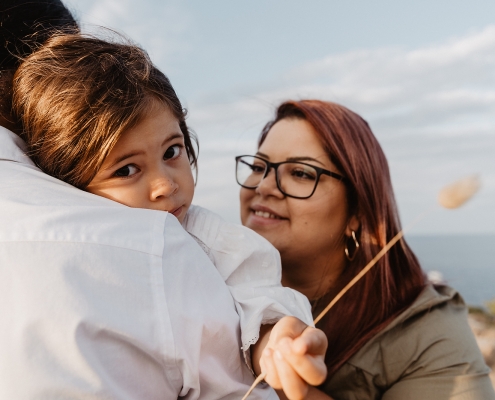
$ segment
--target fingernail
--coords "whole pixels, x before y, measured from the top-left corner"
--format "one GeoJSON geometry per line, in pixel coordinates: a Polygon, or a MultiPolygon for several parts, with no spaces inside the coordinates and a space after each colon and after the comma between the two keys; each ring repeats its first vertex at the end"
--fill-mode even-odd
{"type": "Polygon", "coordinates": [[[272,351],[271,350],[271,349],[266,347],[263,351],[263,356],[264,356],[268,357],[271,356],[272,351]]]}
{"type": "Polygon", "coordinates": [[[283,360],[284,358],[282,354],[279,350],[276,350],[275,353],[275,357],[279,360],[283,360]]]}

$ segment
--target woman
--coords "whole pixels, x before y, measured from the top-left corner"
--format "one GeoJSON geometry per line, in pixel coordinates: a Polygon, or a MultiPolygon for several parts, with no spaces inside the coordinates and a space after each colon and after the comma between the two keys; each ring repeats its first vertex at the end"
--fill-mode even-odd
{"type": "MultiPolygon", "coordinates": [[[[261,133],[257,155],[237,157],[237,179],[241,187],[241,222],[265,237],[281,252],[283,270],[282,284],[300,291],[310,299],[315,318],[331,300],[401,228],[386,159],[381,148],[366,122],[356,114],[337,104],[313,100],[284,102],[277,110],[275,119],[267,124],[261,133]]],[[[326,381],[318,389],[313,389],[308,398],[354,399],[495,399],[495,394],[488,377],[488,372],[466,320],[466,308],[460,296],[447,286],[435,287],[428,283],[415,256],[405,241],[401,240],[343,297],[317,325],[326,332],[329,343],[326,361],[329,373],[326,381]]],[[[274,358],[265,368],[274,368],[277,362],[274,358]]],[[[280,374],[279,381],[287,379],[280,374]]],[[[276,386],[281,382],[270,382],[276,386]]]]}

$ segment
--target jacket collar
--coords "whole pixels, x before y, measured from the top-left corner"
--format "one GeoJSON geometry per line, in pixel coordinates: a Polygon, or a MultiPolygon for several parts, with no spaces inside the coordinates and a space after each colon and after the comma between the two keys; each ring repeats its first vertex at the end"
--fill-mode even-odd
{"type": "Polygon", "coordinates": [[[26,154],[27,148],[26,144],[20,137],[9,130],[5,128],[0,126],[0,161],[12,161],[32,166],[36,166],[32,161],[26,154]]]}

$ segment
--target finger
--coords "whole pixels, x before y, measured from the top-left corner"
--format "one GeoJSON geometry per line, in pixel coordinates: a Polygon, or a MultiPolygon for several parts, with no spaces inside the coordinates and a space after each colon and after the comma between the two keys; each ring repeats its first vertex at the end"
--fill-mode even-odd
{"type": "Polygon", "coordinates": [[[291,400],[295,400],[304,399],[307,393],[308,389],[308,385],[303,381],[292,367],[288,364],[280,350],[275,350],[273,359],[277,370],[279,379],[283,390],[287,397],[291,400]]]}
{"type": "Polygon", "coordinates": [[[324,332],[316,328],[308,327],[299,337],[295,338],[292,345],[292,349],[294,353],[299,354],[310,354],[316,356],[320,355],[324,357],[328,346],[328,341],[324,332]]]}
{"type": "Polygon", "coordinates": [[[269,348],[265,348],[263,351],[262,356],[260,360],[260,365],[263,372],[266,373],[265,380],[272,388],[277,389],[281,389],[282,387],[276,367],[273,358],[273,350],[269,348]]]}
{"type": "MultiPolygon", "coordinates": [[[[314,386],[321,384],[325,380],[327,373],[327,369],[325,364],[323,355],[314,356],[310,354],[299,354],[293,351],[291,345],[287,345],[285,341],[280,343],[277,349],[283,356],[286,362],[301,379],[314,386]]],[[[278,363],[277,365],[277,371],[278,369],[278,363]]]]}
{"type": "Polygon", "coordinates": [[[295,338],[300,336],[308,326],[305,323],[294,317],[286,316],[279,320],[274,326],[271,332],[270,339],[271,343],[275,343],[279,340],[284,337],[295,338]]]}

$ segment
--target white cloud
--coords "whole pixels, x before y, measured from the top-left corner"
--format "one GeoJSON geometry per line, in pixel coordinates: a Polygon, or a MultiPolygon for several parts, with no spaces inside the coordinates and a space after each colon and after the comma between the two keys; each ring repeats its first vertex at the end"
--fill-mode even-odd
{"type": "Polygon", "coordinates": [[[191,16],[178,0],[156,0],[139,2],[132,0],[71,0],[66,2],[79,18],[85,31],[93,31],[99,27],[110,28],[126,35],[147,50],[155,63],[160,65],[169,72],[179,67],[179,61],[192,50],[189,34],[194,24],[191,16]]]}
{"type": "Polygon", "coordinates": [[[197,130],[203,150],[200,157],[200,178],[196,201],[230,217],[237,214],[237,189],[233,180],[233,158],[235,154],[252,152],[255,146],[255,139],[262,126],[272,115],[275,104],[289,98],[317,98],[339,102],[357,112],[370,122],[389,159],[395,188],[404,221],[412,220],[415,215],[435,201],[437,191],[442,185],[463,175],[479,172],[482,176],[484,187],[479,196],[456,214],[439,212],[420,226],[416,232],[495,232],[495,26],[488,26],[482,31],[446,42],[412,50],[393,48],[353,51],[329,56],[321,60],[316,60],[286,72],[266,90],[246,89],[244,95],[225,97],[224,101],[208,100],[190,105],[190,124],[197,130]]]}

